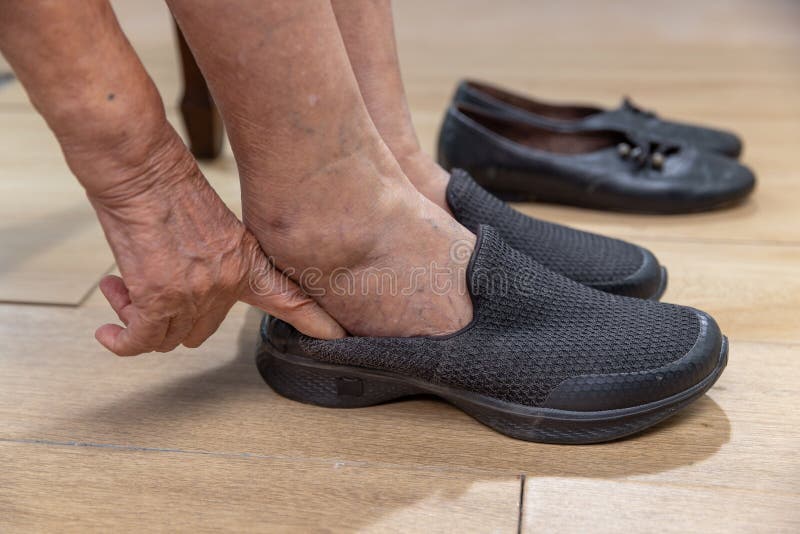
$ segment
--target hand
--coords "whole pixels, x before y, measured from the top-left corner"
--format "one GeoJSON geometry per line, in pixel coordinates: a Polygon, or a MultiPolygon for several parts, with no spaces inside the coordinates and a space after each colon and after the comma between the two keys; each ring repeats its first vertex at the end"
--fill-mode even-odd
{"type": "Polygon", "coordinates": [[[37,108],[58,139],[70,167],[85,189],[98,215],[123,277],[106,276],[99,286],[125,326],[107,324],[97,329],[96,338],[119,356],[170,350],[181,344],[195,348],[213,333],[236,301],[240,299],[292,323],[300,330],[315,337],[332,338],[344,336],[343,329],[298,287],[270,265],[253,237],[224,205],[202,175],[190,154],[167,121],[159,93],[124,35],[108,2],[1,2],[3,15],[0,19],[0,47],[37,108]]]}
{"type": "MultiPolygon", "coordinates": [[[[137,169],[119,169],[114,187],[89,195],[123,276],[106,276],[100,283],[101,290],[125,326],[105,324],[94,333],[98,341],[116,355],[127,356],[154,351],[167,352],[179,346],[197,347],[213,334],[236,301],[241,300],[287,321],[306,334],[321,338],[344,337],[345,331],[294,283],[270,264],[253,236],[224,204],[205,179],[177,136],[172,131],[170,140],[137,169]]],[[[72,168],[83,162],[70,158],[72,168]]]]}

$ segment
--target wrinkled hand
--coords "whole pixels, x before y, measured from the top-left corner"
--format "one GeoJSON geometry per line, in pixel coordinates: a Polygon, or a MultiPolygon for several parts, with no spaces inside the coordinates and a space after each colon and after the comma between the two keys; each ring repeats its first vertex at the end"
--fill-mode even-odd
{"type": "Polygon", "coordinates": [[[344,330],[294,283],[271,265],[254,237],[224,204],[202,175],[183,145],[177,139],[177,146],[162,148],[148,160],[146,165],[113,187],[89,196],[111,246],[122,276],[106,276],[100,283],[101,290],[124,325],[106,324],[97,329],[94,337],[116,355],[129,356],[153,351],[168,352],[179,346],[197,347],[216,331],[234,303],[241,300],[287,321],[306,334],[321,338],[337,338],[345,335],[344,330]]]}
{"type": "Polygon", "coordinates": [[[125,326],[106,324],[96,331],[97,340],[117,355],[132,355],[153,351],[169,351],[181,344],[196,348],[215,331],[233,304],[239,299],[284,319],[311,336],[331,338],[344,336],[343,329],[298,287],[270,265],[256,241],[210,187],[166,117],[160,95],[116,21],[108,2],[2,2],[0,21],[0,48],[58,140],[70,168],[89,194],[123,277],[110,276],[101,280],[101,289],[125,326]]]}

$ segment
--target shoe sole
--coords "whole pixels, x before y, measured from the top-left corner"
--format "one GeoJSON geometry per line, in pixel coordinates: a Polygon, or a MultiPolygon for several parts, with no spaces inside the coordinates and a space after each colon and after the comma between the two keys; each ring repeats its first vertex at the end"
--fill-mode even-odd
{"type": "Polygon", "coordinates": [[[478,183],[496,197],[508,203],[539,203],[563,205],[579,208],[628,214],[643,215],[674,215],[699,213],[718,210],[736,206],[744,202],[750,191],[735,198],[716,201],[693,206],[682,206],[678,207],[666,206],[651,209],[628,206],[610,206],[606,204],[560,198],[555,198],[527,193],[500,190],[491,188],[484,183],[478,183]]]}
{"type": "Polygon", "coordinates": [[[614,440],[637,433],[666,419],[686,407],[706,392],[717,380],[727,364],[728,344],[727,338],[723,337],[719,358],[713,371],[699,383],[679,393],[657,401],[629,408],[592,412],[583,412],[533,407],[501,401],[487,396],[381,371],[319,362],[309,358],[282,352],[267,341],[261,343],[256,359],[259,371],[266,382],[280,395],[299,402],[332,408],[358,408],[371,406],[415,395],[434,395],[457,407],[478,421],[503,434],[526,441],[561,444],[589,444],[614,440]]]}
{"type": "Polygon", "coordinates": [[[666,200],[657,203],[644,199],[634,200],[601,199],[597,193],[589,193],[583,190],[577,191],[571,184],[552,183],[540,186],[537,192],[528,190],[532,175],[524,171],[515,171],[492,167],[464,168],[479,185],[496,197],[508,203],[541,203],[558,204],[582,208],[623,213],[661,215],[698,213],[731,207],[743,202],[754,190],[756,184],[723,198],[698,200],[681,204],[666,200]]]}

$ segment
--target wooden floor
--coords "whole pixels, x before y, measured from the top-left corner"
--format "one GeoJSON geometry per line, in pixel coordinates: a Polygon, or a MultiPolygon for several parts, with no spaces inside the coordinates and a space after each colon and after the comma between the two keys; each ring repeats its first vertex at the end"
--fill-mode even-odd
{"type": "MultiPolygon", "coordinates": [[[[405,78],[418,131],[425,145],[432,148],[440,118],[457,78],[468,74],[549,98],[615,104],[624,93],[665,115],[737,129],[746,139],[744,161],[759,174],[758,191],[746,205],[715,213],[669,217],[621,215],[534,204],[517,206],[529,214],[641,242],[652,249],[671,271],[667,300],[695,306],[713,313],[731,340],[730,364],[718,384],[688,411],[637,437],[610,444],[576,447],[533,444],[502,437],[450,406],[431,400],[411,400],[368,409],[337,411],[301,405],[279,397],[262,383],[252,363],[259,313],[239,304],[219,331],[202,349],[120,360],[107,353],[92,338],[94,327],[114,317],[94,286],[114,265],[101,231],[52,138],[15,81],[0,77],[0,148],[0,531],[93,530],[381,531],[580,532],[595,531],[800,532],[800,164],[800,4],[792,1],[561,1],[398,0],[396,21],[405,78]]],[[[174,119],[179,80],[169,18],[161,2],[116,2],[122,23],[157,83],[174,119]]],[[[204,170],[225,199],[237,210],[239,189],[230,153],[204,170]]]]}

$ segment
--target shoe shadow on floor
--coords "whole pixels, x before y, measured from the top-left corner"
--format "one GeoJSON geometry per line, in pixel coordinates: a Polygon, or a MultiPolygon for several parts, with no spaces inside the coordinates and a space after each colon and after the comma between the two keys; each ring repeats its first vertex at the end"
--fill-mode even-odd
{"type": "Polygon", "coordinates": [[[404,400],[368,408],[340,410],[305,405],[278,396],[262,380],[255,367],[254,356],[261,313],[251,308],[244,315],[235,356],[221,365],[208,366],[220,356],[207,351],[193,357],[206,359],[204,369],[190,373],[174,364],[162,371],[175,376],[153,386],[144,375],[137,383],[125,385],[124,392],[108,404],[85,412],[49,433],[80,440],[172,449],[237,452],[270,456],[323,459],[381,464],[428,466],[526,473],[530,476],[555,476],[609,478],[662,472],[698,463],[713,456],[730,438],[730,424],[724,411],[710,396],[704,396],[685,411],[639,435],[605,444],[574,446],[536,444],[508,438],[484,426],[445,402],[426,397],[404,400]],[[82,436],[74,436],[74,428],[79,428],[82,436]]]}

